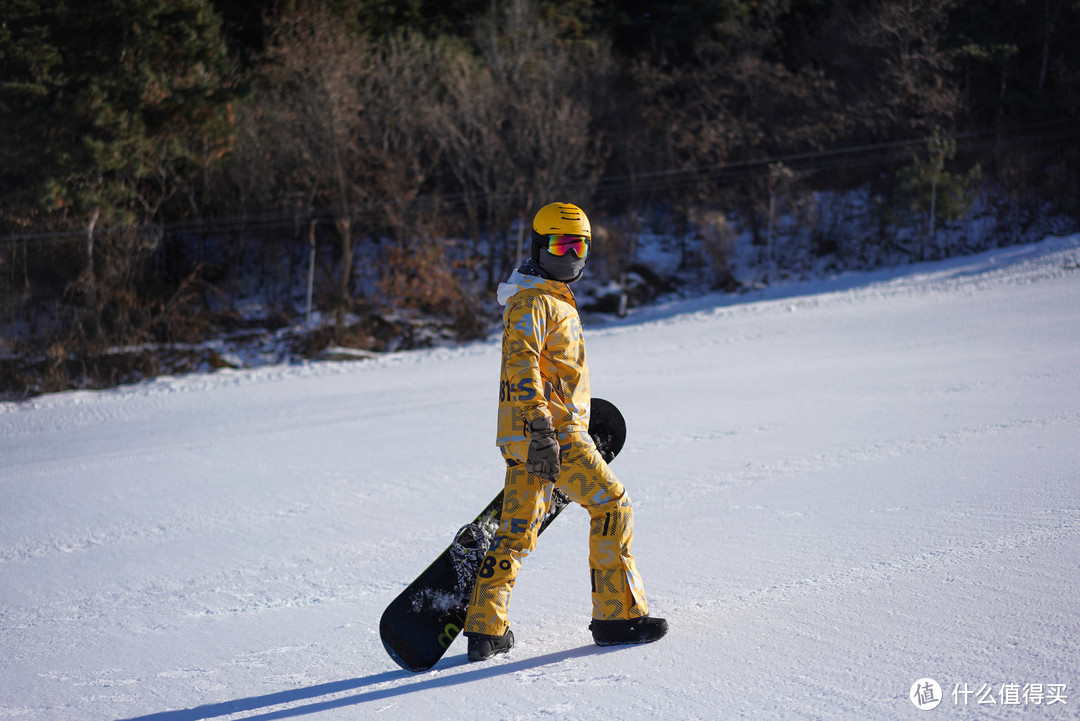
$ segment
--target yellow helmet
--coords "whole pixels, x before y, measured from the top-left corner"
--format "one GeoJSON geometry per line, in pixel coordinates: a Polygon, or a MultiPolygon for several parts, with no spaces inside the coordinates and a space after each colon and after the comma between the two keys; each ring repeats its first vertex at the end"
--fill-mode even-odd
{"type": "Polygon", "coordinates": [[[557,202],[546,205],[539,210],[534,217],[532,229],[532,260],[544,276],[551,279],[569,283],[576,281],[582,276],[587,259],[588,249],[587,244],[583,251],[571,253],[565,252],[559,256],[552,255],[548,250],[550,236],[570,235],[583,237],[591,243],[591,225],[584,211],[575,204],[557,202]]]}
{"type": "Polygon", "coordinates": [[[569,203],[555,202],[544,206],[536,214],[533,221],[533,230],[535,234],[540,236],[555,235],[575,235],[582,236],[591,240],[591,226],[589,220],[583,210],[574,204],[569,203]]]}

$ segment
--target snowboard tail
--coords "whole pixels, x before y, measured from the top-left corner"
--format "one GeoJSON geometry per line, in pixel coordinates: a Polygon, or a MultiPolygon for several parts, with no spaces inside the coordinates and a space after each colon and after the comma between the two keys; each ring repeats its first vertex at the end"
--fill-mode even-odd
{"type": "MultiPolygon", "coordinates": [[[[387,652],[394,661],[407,670],[421,673],[435,665],[464,627],[467,609],[479,568],[499,526],[503,495],[501,490],[472,522],[462,527],[447,548],[405,589],[387,607],[380,620],[380,637],[387,652]]],[[[593,398],[591,408],[589,432],[606,463],[612,461],[625,443],[626,427],[622,415],[614,405],[602,399],[593,398]]],[[[552,503],[539,529],[541,534],[571,501],[556,488],[553,493],[552,503]]]]}

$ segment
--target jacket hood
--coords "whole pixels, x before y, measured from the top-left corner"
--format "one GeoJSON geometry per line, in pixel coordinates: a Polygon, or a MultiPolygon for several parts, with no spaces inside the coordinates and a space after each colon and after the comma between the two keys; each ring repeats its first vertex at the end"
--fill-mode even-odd
{"type": "Polygon", "coordinates": [[[497,298],[500,305],[505,306],[510,299],[518,293],[530,289],[544,289],[557,295],[574,297],[566,283],[547,279],[541,276],[539,269],[534,269],[534,263],[531,259],[525,261],[520,268],[513,271],[506,282],[500,283],[497,288],[497,298]]]}

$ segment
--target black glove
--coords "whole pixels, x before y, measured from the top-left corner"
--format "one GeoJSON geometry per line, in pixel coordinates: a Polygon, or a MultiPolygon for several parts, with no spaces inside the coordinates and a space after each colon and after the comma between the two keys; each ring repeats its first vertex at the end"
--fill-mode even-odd
{"type": "Polygon", "coordinates": [[[554,480],[560,472],[560,450],[552,420],[545,416],[532,421],[527,430],[530,439],[530,443],[526,463],[526,471],[548,480],[554,480]]]}

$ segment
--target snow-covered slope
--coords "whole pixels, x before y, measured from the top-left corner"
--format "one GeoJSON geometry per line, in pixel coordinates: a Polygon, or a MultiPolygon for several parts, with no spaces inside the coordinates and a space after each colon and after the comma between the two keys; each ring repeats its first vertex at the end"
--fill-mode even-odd
{"type": "Polygon", "coordinates": [[[382,608],[498,489],[503,472],[493,441],[499,355],[497,341],[350,364],[318,364],[165,379],[106,392],[58,394],[0,410],[0,719],[170,719],[311,718],[449,719],[916,718],[909,690],[922,677],[938,681],[947,717],[1076,719],[1080,692],[1080,235],[962,259],[767,291],[760,296],[716,297],[644,311],[624,321],[587,330],[594,393],[618,403],[631,425],[626,448],[614,466],[636,501],[635,552],[653,611],[671,622],[669,637],[646,647],[599,649],[588,636],[587,516],[572,508],[547,532],[523,569],[510,610],[518,644],[508,656],[468,665],[461,640],[433,672],[415,676],[396,667],[384,653],[375,630],[382,608]]]}

